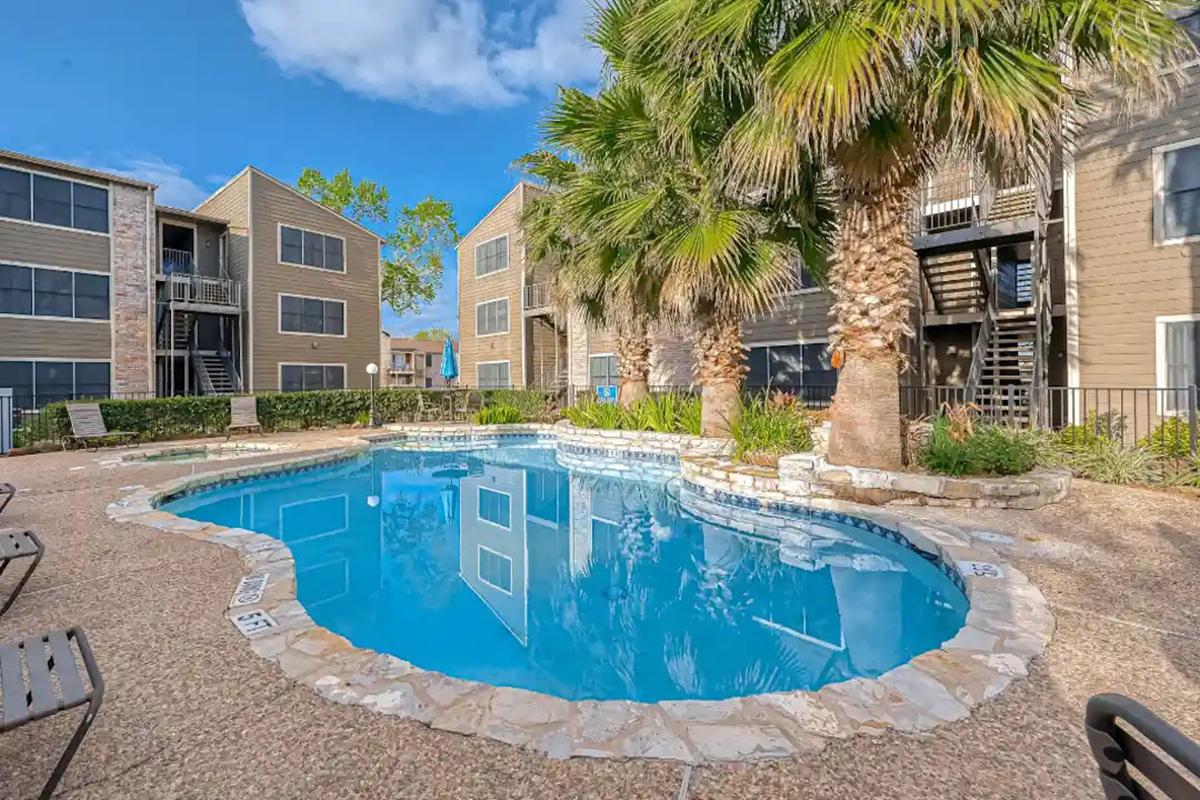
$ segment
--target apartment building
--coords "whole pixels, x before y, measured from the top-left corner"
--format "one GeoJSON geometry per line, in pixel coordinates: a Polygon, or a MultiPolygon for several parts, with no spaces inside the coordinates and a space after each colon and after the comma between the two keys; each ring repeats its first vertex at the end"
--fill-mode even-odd
{"type": "Polygon", "coordinates": [[[392,337],[384,331],[381,341],[381,385],[393,387],[440,388],[448,387],[449,383],[441,374],[443,360],[444,342],[409,338],[392,337]]]}
{"type": "Polygon", "coordinates": [[[154,186],[139,180],[0,150],[0,388],[11,388],[17,408],[32,408],[70,397],[178,395],[367,386],[366,365],[378,357],[380,238],[253,167],[247,167],[193,211],[156,205],[154,186]]]}

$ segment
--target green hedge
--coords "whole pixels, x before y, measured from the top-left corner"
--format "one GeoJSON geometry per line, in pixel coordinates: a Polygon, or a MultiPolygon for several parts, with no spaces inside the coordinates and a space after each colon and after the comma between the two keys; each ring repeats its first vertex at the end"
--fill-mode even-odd
{"type": "MultiPolygon", "coordinates": [[[[229,401],[227,397],[197,396],[125,400],[115,399],[98,401],[108,429],[134,432],[142,442],[223,434],[229,422],[229,401]]],[[[265,431],[288,431],[348,425],[368,417],[371,405],[370,390],[331,390],[305,392],[261,394],[257,396],[258,417],[265,431]]],[[[476,408],[502,404],[520,409],[523,417],[530,420],[551,421],[557,416],[557,405],[553,396],[544,392],[516,390],[473,390],[472,407],[476,408]]],[[[435,409],[443,406],[446,393],[416,389],[382,389],[375,392],[376,411],[381,423],[411,421],[419,406],[435,409]]],[[[19,446],[31,446],[41,442],[57,443],[71,430],[65,403],[49,404],[27,427],[16,431],[19,446]]]]}

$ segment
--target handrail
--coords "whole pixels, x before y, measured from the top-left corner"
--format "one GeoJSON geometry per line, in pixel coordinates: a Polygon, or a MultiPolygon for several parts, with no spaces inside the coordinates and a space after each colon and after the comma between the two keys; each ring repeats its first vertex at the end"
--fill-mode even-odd
{"type": "Polygon", "coordinates": [[[980,259],[977,250],[976,262],[980,267],[987,293],[987,297],[979,331],[973,345],[971,363],[966,382],[966,402],[972,403],[976,402],[991,341],[995,320],[997,304],[996,280],[994,275],[995,265],[990,255],[985,259],[980,259]]]}
{"type": "Polygon", "coordinates": [[[194,260],[192,251],[167,248],[163,247],[161,251],[162,269],[163,274],[192,273],[194,266],[194,260]]]}
{"type": "MultiPolygon", "coordinates": [[[[1034,262],[1033,289],[1033,307],[1035,322],[1035,346],[1032,385],[1035,390],[1047,385],[1049,378],[1049,362],[1048,353],[1052,332],[1052,296],[1046,239],[1051,200],[1049,176],[1045,176],[1039,188],[1036,200],[1036,212],[1038,223],[1034,233],[1032,256],[1034,262]]],[[[1047,411],[1044,404],[1036,403],[1030,410],[1038,422],[1047,411]]],[[[1036,391],[1033,396],[1036,400],[1037,396],[1036,391]]]]}
{"type": "Polygon", "coordinates": [[[537,283],[524,286],[524,303],[523,308],[526,310],[545,308],[551,305],[551,284],[547,283],[537,283]]]}
{"type": "Polygon", "coordinates": [[[166,277],[170,301],[178,302],[241,307],[241,284],[234,279],[182,274],[171,274],[166,277]]]}

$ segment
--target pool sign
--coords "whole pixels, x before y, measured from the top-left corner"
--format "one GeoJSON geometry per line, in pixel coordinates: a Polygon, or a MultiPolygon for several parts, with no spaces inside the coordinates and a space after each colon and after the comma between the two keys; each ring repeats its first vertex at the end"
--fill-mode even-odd
{"type": "Polygon", "coordinates": [[[974,561],[963,560],[958,562],[957,566],[963,575],[985,578],[1001,578],[1004,574],[999,566],[991,563],[974,561]]]}
{"type": "Polygon", "coordinates": [[[618,385],[599,385],[595,387],[597,400],[602,403],[606,403],[613,404],[617,402],[618,398],[618,385]]]}
{"type": "Polygon", "coordinates": [[[231,600],[230,609],[260,603],[263,597],[268,580],[268,576],[263,574],[244,577],[240,582],[231,600]]]}
{"type": "Polygon", "coordinates": [[[240,632],[245,636],[250,637],[271,628],[277,627],[278,624],[268,612],[258,610],[241,613],[232,617],[232,621],[240,632]]]}

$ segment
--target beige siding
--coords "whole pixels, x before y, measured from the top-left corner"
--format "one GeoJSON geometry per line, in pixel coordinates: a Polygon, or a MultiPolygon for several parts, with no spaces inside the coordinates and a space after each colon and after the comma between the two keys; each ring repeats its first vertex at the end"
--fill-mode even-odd
{"type": "Polygon", "coordinates": [[[526,186],[519,183],[458,245],[460,340],[460,380],[471,385],[477,384],[477,365],[482,362],[509,361],[511,378],[514,385],[523,385],[522,331],[523,327],[522,289],[523,241],[520,222],[526,186]],[[478,337],[476,331],[476,304],[506,297],[509,302],[509,334],[478,337]],[[508,269],[477,278],[475,274],[475,246],[501,235],[508,235],[508,269]]]}
{"type": "Polygon", "coordinates": [[[248,169],[203,203],[197,210],[204,214],[229,221],[228,231],[229,237],[227,260],[230,276],[245,283],[249,269],[249,204],[248,199],[250,175],[248,169]]]}
{"type": "Polygon", "coordinates": [[[1155,384],[1155,320],[1156,316],[1195,313],[1200,307],[1200,243],[1156,245],[1153,228],[1154,192],[1154,148],[1194,138],[1200,130],[1200,89],[1193,84],[1183,91],[1170,109],[1142,113],[1122,122],[1113,114],[1087,125],[1079,140],[1075,161],[1077,263],[1076,267],[1080,322],[1079,349],[1080,383],[1086,386],[1147,386],[1155,384]]]}
{"type": "Polygon", "coordinates": [[[830,295],[823,291],[806,291],[785,298],[773,312],[762,317],[748,320],[743,324],[743,339],[747,346],[759,343],[826,340],[831,320],[829,316],[830,295]]]}
{"type": "Polygon", "coordinates": [[[11,359],[41,358],[106,360],[111,358],[112,348],[112,334],[109,322],[87,322],[68,320],[6,318],[0,318],[0,357],[11,359]]]}
{"type": "Polygon", "coordinates": [[[253,391],[278,390],[280,363],[346,364],[347,387],[365,387],[369,384],[365,367],[379,357],[380,312],[379,295],[379,238],[256,171],[251,171],[252,232],[251,237],[251,312],[253,316],[252,353],[253,391]],[[345,301],[345,337],[292,335],[279,333],[279,297],[281,293],[345,301]],[[278,253],[280,223],[345,239],[345,274],[279,263],[278,253]]]}
{"type": "Polygon", "coordinates": [[[68,229],[0,219],[0,260],[32,264],[65,267],[110,272],[111,243],[108,235],[81,232],[68,229]]]}

